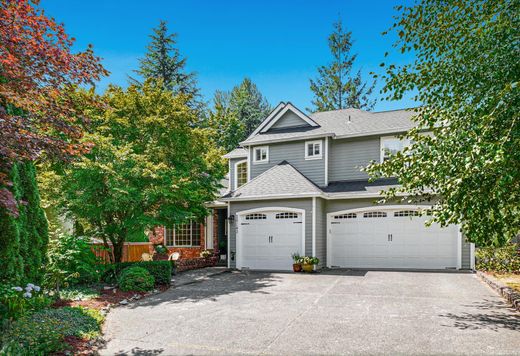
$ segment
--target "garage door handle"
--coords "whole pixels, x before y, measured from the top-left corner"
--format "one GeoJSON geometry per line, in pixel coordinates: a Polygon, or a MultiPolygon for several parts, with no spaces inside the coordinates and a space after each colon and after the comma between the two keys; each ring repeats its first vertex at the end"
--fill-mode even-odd
{"type": "Polygon", "coordinates": [[[392,234],[388,234],[388,241],[393,241],[393,235],[392,234]]]}

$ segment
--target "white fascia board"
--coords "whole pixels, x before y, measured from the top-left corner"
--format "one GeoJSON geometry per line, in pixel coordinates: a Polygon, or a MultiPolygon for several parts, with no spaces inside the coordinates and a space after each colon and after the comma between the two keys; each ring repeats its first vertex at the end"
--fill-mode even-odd
{"type": "Polygon", "coordinates": [[[281,138],[271,139],[260,141],[247,142],[247,140],[240,142],[241,145],[246,146],[252,146],[263,145],[273,143],[285,142],[294,141],[308,140],[320,138],[331,137],[332,137],[336,136],[332,133],[319,133],[319,134],[300,136],[291,137],[285,138],[281,138]]]}
{"type": "Polygon", "coordinates": [[[350,134],[341,135],[337,135],[333,138],[337,139],[352,138],[370,136],[382,135],[386,135],[399,134],[408,132],[411,128],[407,127],[407,128],[402,127],[404,128],[385,129],[383,130],[371,131],[354,133],[350,134]]]}
{"type": "Polygon", "coordinates": [[[302,112],[300,110],[290,103],[287,103],[285,107],[272,118],[259,132],[263,133],[267,131],[286,113],[290,110],[291,111],[295,114],[301,119],[313,127],[318,127],[319,125],[309,117],[302,112]]]}
{"type": "Polygon", "coordinates": [[[326,198],[325,194],[319,193],[307,193],[305,194],[285,194],[257,196],[250,196],[242,198],[241,197],[229,198],[222,198],[219,200],[228,202],[243,201],[252,201],[265,200],[288,199],[310,198],[317,197],[326,198]]]}
{"type": "Polygon", "coordinates": [[[246,140],[253,137],[260,132],[264,126],[270,122],[272,118],[276,116],[279,111],[283,109],[286,105],[284,102],[280,102],[273,110],[268,116],[249,136],[246,140]]]}

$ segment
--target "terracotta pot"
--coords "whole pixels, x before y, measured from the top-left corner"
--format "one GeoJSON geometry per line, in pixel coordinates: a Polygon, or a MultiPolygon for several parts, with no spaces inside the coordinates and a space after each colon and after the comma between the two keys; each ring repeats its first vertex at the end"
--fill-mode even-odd
{"type": "Polygon", "coordinates": [[[304,272],[310,273],[313,272],[314,266],[313,264],[303,264],[302,267],[304,272]]]}
{"type": "Polygon", "coordinates": [[[296,272],[301,272],[302,270],[302,265],[299,263],[294,263],[293,266],[293,271],[296,272]]]}

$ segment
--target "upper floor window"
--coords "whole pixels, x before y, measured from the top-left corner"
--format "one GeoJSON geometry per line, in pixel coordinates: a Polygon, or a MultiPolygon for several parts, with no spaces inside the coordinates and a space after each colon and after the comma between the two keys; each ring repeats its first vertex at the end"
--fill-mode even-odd
{"type": "Polygon", "coordinates": [[[392,156],[403,150],[406,147],[410,145],[410,140],[405,138],[401,139],[394,136],[388,137],[381,137],[381,162],[382,162],[388,159],[392,156]]]}
{"type": "Polygon", "coordinates": [[[247,183],[248,175],[247,159],[239,162],[238,161],[235,165],[235,189],[237,189],[241,186],[247,183]]]}
{"type": "Polygon", "coordinates": [[[199,247],[201,243],[201,231],[202,225],[195,221],[190,220],[189,222],[182,224],[178,224],[171,228],[165,228],[165,246],[188,247],[199,247]]]}
{"type": "Polygon", "coordinates": [[[323,141],[320,140],[316,141],[306,141],[305,144],[305,159],[318,159],[322,158],[323,153],[322,150],[322,142],[323,141]]]}
{"type": "Polygon", "coordinates": [[[253,162],[256,163],[264,163],[268,162],[269,158],[269,153],[268,146],[263,146],[259,147],[255,147],[254,149],[253,162]]]}

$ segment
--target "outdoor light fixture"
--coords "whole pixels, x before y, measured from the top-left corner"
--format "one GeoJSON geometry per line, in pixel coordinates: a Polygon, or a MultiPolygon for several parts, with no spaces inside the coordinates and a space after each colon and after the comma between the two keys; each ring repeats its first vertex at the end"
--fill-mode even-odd
{"type": "Polygon", "coordinates": [[[234,220],[234,215],[230,215],[227,219],[230,220],[228,221],[232,223],[234,220]]]}

